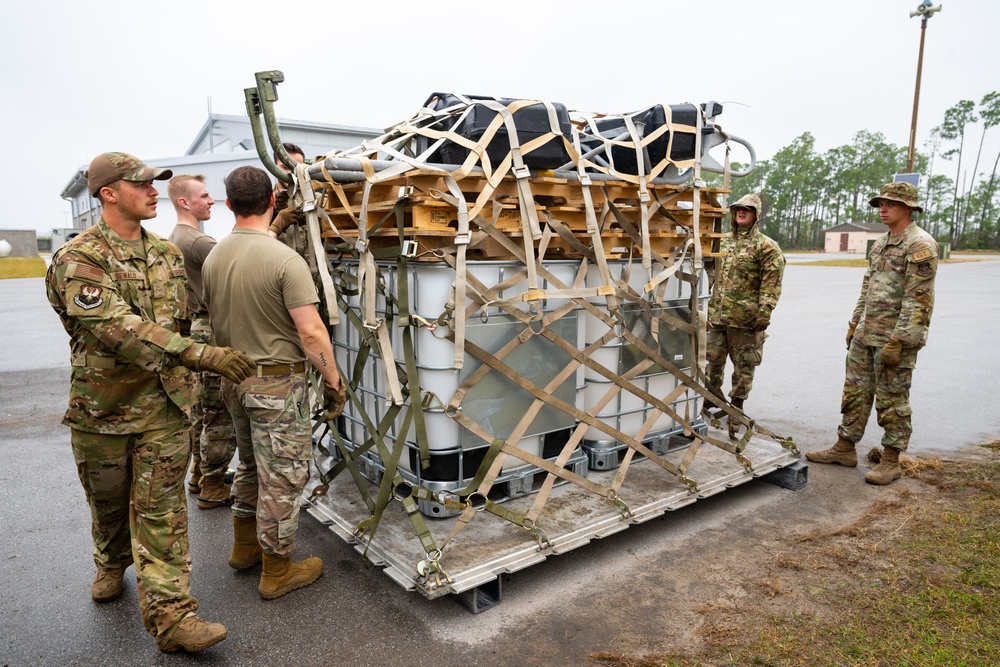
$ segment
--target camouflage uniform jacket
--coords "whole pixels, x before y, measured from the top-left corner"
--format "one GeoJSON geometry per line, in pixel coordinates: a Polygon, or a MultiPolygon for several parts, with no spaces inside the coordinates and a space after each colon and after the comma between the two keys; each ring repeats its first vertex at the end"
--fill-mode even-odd
{"type": "Polygon", "coordinates": [[[757,313],[769,318],[780,297],[785,260],[778,244],[760,231],[758,222],[748,229],[740,229],[733,224],[733,232],[722,239],[720,250],[723,254],[716,277],[716,282],[709,304],[709,324],[718,327],[752,328],[757,313]]]}
{"type": "Polygon", "coordinates": [[[922,348],[925,344],[934,302],[934,279],[936,274],[938,250],[936,240],[912,221],[900,234],[894,237],[887,233],[879,238],[873,245],[869,256],[869,267],[864,277],[861,292],[852,318],[858,325],[854,335],[862,344],[881,347],[891,338],[897,338],[905,347],[922,348]]]}
{"type": "Polygon", "coordinates": [[[147,256],[142,256],[108,226],[102,217],[98,223],[55,252],[46,276],[47,296],[71,339],[71,382],[69,406],[62,423],[81,431],[110,434],[140,433],[155,425],[162,426],[169,397],[189,419],[195,375],[178,364],[177,356],[192,344],[176,332],[186,310],[186,282],[182,256],[177,247],[145,229],[141,232],[147,256]]]}

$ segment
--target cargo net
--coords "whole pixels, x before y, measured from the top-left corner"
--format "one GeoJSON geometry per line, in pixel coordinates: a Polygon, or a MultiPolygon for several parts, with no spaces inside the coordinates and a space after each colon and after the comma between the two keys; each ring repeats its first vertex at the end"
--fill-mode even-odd
{"type": "Polygon", "coordinates": [[[349,405],[334,423],[320,423],[317,499],[341,473],[350,473],[370,514],[356,526],[356,536],[370,545],[386,510],[399,500],[427,556],[415,565],[417,584],[432,588],[449,584],[443,556],[457,535],[477,516],[494,516],[526,529],[546,549],[546,506],[557,484],[571,484],[602,498],[629,516],[628,473],[639,458],[694,494],[699,482],[687,474],[702,445],[728,451],[748,473],[754,465],[743,453],[753,435],[767,436],[797,455],[793,441],[765,429],[709,387],[704,373],[705,307],[710,291],[712,257],[718,256],[726,190],[703,187],[702,167],[730,176],[728,166],[708,156],[708,149],[731,140],[714,121],[719,104],[662,106],[627,115],[570,113],[560,104],[434,94],[413,117],[357,148],[333,152],[297,169],[289,202],[300,220],[281,236],[307,256],[321,290],[338,364],[348,384],[349,405]],[[711,436],[706,422],[724,416],[741,427],[731,438],[711,436]],[[434,538],[423,516],[455,519],[447,536],[434,538]],[[530,496],[531,502],[516,509],[507,500],[530,496]]]}

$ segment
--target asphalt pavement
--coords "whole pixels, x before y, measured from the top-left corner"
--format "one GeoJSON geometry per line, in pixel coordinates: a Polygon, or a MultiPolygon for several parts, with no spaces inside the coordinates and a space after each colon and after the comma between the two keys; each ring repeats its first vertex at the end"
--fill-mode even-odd
{"type": "MultiPolygon", "coordinates": [[[[126,576],[127,592],[116,602],[98,606],[88,596],[93,570],[87,506],[75,472],[67,428],[60,424],[68,393],[68,338],[45,299],[42,279],[0,280],[0,505],[7,509],[0,560],[0,663],[6,667],[37,665],[161,665],[189,663],[220,665],[586,665],[589,652],[609,649],[623,641],[621,620],[594,613],[593,600],[603,582],[613,582],[617,593],[645,595],[644,569],[666,553],[687,548],[707,531],[725,530],[744,517],[781,517],[790,501],[810,497],[755,481],[506,577],[500,605],[477,616],[446,598],[430,601],[399,586],[375,567],[367,568],[355,549],[303,512],[297,540],[297,556],[320,555],[327,566],[317,584],[267,603],[256,595],[257,573],[237,574],[226,565],[232,532],[227,510],[189,510],[194,592],[201,601],[201,615],[229,627],[229,639],[197,655],[161,654],[141,626],[133,576],[126,576]]],[[[912,393],[914,427],[911,454],[959,457],[964,450],[1000,437],[1000,401],[995,390],[1000,358],[993,350],[1000,325],[1000,260],[942,264],[937,281],[937,302],[927,347],[919,355],[912,393]]],[[[747,413],[775,432],[793,436],[801,450],[823,448],[835,441],[844,363],[844,335],[864,269],[794,265],[829,257],[792,255],[747,413]]],[[[663,613],[629,617],[632,635],[656,634],[663,613]]],[[[831,465],[810,473],[810,485],[826,483],[831,465]]],[[[880,433],[874,418],[862,445],[877,445],[880,433]]],[[[862,484],[861,493],[878,492],[862,484]]]]}

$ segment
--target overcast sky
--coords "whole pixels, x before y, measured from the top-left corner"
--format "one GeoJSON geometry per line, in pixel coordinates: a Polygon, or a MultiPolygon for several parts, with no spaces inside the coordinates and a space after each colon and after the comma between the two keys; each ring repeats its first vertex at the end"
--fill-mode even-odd
{"type": "MultiPolygon", "coordinates": [[[[5,3],[0,42],[5,78],[0,127],[5,131],[5,157],[0,166],[7,216],[0,229],[37,229],[45,234],[69,221],[70,204],[58,197],[77,169],[101,152],[116,150],[151,159],[183,155],[206,119],[209,100],[216,113],[244,114],[243,89],[253,85],[256,71],[278,69],[285,74],[276,109],[280,118],[382,128],[409,117],[432,91],[551,100],[581,111],[627,112],[660,103],[719,101],[727,104],[719,122],[726,131],[749,140],[764,159],[807,130],[815,136],[818,152],[848,143],[859,129],[882,132],[891,143],[908,145],[921,22],[908,16],[919,0],[846,0],[825,3],[802,0],[701,0],[530,2],[462,3],[399,2],[194,1],[147,2],[51,0],[5,3]]],[[[917,133],[918,151],[948,108],[963,99],[978,100],[1000,86],[1000,4],[994,0],[942,0],[943,10],[928,21],[917,133]]],[[[991,168],[1000,144],[996,135],[983,156],[991,168]]],[[[968,140],[979,142],[979,126],[968,140]]]]}

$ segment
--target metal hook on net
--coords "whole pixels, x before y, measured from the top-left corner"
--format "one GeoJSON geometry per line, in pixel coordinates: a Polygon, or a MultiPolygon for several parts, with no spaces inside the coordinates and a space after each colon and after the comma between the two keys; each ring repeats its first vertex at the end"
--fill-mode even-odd
{"type": "Polygon", "coordinates": [[[523,526],[536,541],[541,549],[545,548],[547,546],[551,547],[552,545],[547,536],[544,530],[536,525],[533,520],[526,518],[523,521],[523,526]]]}
{"type": "Polygon", "coordinates": [[[453,311],[450,309],[446,309],[438,317],[429,328],[431,335],[438,339],[442,340],[446,339],[451,328],[451,322],[453,318],[453,311]]]}
{"type": "Polygon", "coordinates": [[[440,560],[442,553],[440,549],[434,549],[426,554],[426,558],[418,562],[416,566],[416,570],[420,579],[431,589],[442,587],[446,584],[450,584],[454,581],[450,574],[440,565],[440,560]]]}
{"type": "Polygon", "coordinates": [[[447,510],[456,510],[460,511],[466,507],[466,503],[462,502],[458,495],[448,491],[439,491],[432,494],[435,501],[447,510]]]}
{"type": "Polygon", "coordinates": [[[541,322],[544,316],[544,312],[541,306],[538,301],[529,301],[528,304],[532,314],[529,322],[541,322]]]}
{"type": "Polygon", "coordinates": [[[618,497],[616,493],[612,493],[608,498],[618,507],[624,518],[628,518],[633,516],[633,512],[630,507],[625,501],[618,497]]]}
{"type": "Polygon", "coordinates": [[[324,496],[327,494],[329,488],[329,484],[321,484],[316,486],[310,494],[308,500],[311,504],[317,497],[324,496]]]}
{"type": "Polygon", "coordinates": [[[488,501],[487,496],[477,490],[466,497],[466,506],[471,507],[477,512],[481,512],[486,508],[488,501]]]}
{"type": "Polygon", "coordinates": [[[404,480],[401,480],[392,487],[392,497],[396,500],[402,502],[413,496],[413,486],[408,482],[404,480]]]}

